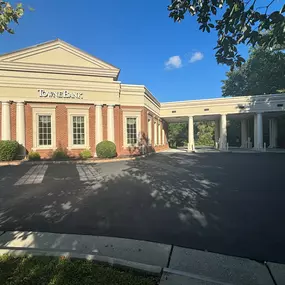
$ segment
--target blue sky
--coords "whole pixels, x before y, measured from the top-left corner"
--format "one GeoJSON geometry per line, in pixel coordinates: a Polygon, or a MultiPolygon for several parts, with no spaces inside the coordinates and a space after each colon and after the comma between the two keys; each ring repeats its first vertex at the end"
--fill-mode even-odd
{"type": "MultiPolygon", "coordinates": [[[[181,23],[175,23],[168,16],[167,7],[169,0],[145,0],[141,1],[127,0],[92,1],[82,0],[78,1],[56,0],[24,0],[23,3],[34,8],[34,12],[26,11],[24,17],[16,28],[16,35],[3,34],[0,38],[0,53],[8,52],[54,39],[59,38],[71,44],[112,64],[121,69],[120,79],[123,83],[134,84],[143,84],[161,101],[186,100],[219,97],[221,96],[221,82],[229,68],[225,66],[218,65],[214,56],[215,52],[216,37],[215,33],[209,34],[200,32],[195,19],[189,16],[181,23]]],[[[245,47],[242,53],[246,55],[245,47]]]]}

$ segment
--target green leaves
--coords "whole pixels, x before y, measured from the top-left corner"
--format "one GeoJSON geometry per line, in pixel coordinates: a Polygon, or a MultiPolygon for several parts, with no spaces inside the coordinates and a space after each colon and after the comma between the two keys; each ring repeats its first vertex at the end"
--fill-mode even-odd
{"type": "Polygon", "coordinates": [[[167,6],[170,12],[169,16],[176,21],[182,21],[187,12],[191,15],[196,17],[200,26],[199,29],[204,32],[209,32],[213,29],[217,30],[218,37],[216,49],[217,49],[216,55],[217,63],[226,64],[230,66],[232,71],[236,67],[240,67],[244,60],[238,52],[237,46],[240,44],[245,44],[249,46],[253,46],[258,45],[266,48],[280,46],[285,46],[285,7],[284,3],[278,10],[268,13],[270,7],[274,1],[268,0],[261,2],[267,2],[267,6],[261,7],[256,6],[256,0],[245,1],[241,0],[189,0],[173,0],[171,5],[167,6]],[[223,15],[217,17],[219,9],[223,15]],[[214,26],[213,22],[217,23],[214,26]]]}
{"type": "Polygon", "coordinates": [[[223,81],[222,92],[222,96],[241,96],[254,95],[279,93],[280,91],[285,89],[285,53],[278,51],[272,51],[260,47],[251,51],[250,57],[246,62],[241,58],[238,60],[246,63],[232,71],[227,73],[227,79],[223,81]]]}
{"type": "Polygon", "coordinates": [[[195,145],[200,146],[214,146],[214,139],[215,127],[215,123],[210,121],[202,121],[198,122],[195,122],[194,124],[196,136],[195,137],[195,145]]]}
{"type": "Polygon", "coordinates": [[[15,8],[12,7],[10,3],[5,1],[1,1],[0,4],[0,33],[4,33],[5,31],[11,34],[14,34],[14,31],[9,25],[14,22],[14,23],[18,24],[18,20],[22,17],[24,13],[24,9],[21,3],[17,4],[15,8]]]}
{"type": "Polygon", "coordinates": [[[186,123],[170,123],[168,127],[168,137],[169,143],[171,147],[183,146],[186,143],[187,139],[187,133],[188,128],[186,123]]]}

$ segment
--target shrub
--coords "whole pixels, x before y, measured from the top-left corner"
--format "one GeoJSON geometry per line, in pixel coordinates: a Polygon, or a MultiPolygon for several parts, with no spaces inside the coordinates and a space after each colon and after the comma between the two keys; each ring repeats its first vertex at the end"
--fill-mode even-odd
{"type": "Polygon", "coordinates": [[[87,150],[83,150],[80,154],[80,158],[83,159],[87,159],[92,157],[92,154],[90,150],[86,149],[87,150]]]}
{"type": "Polygon", "coordinates": [[[53,152],[52,157],[53,160],[64,160],[69,158],[67,151],[67,149],[60,147],[58,148],[53,152]]]}
{"type": "Polygon", "coordinates": [[[15,159],[18,153],[19,148],[19,144],[17,141],[3,140],[5,141],[0,141],[0,161],[10,161],[15,159]]]}
{"type": "Polygon", "coordinates": [[[117,155],[116,150],[116,146],[113,142],[109,141],[103,141],[98,144],[97,143],[96,149],[96,153],[99,158],[112,158],[116,156],[117,155]]]}
{"type": "Polygon", "coordinates": [[[37,161],[41,159],[41,157],[39,153],[37,152],[31,151],[28,155],[28,159],[33,161],[37,161]]]}

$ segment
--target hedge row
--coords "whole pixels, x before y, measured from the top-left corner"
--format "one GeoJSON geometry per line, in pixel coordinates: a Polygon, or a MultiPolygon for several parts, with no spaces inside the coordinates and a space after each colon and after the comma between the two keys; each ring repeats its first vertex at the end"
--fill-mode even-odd
{"type": "MultiPolygon", "coordinates": [[[[114,143],[110,141],[101,141],[96,147],[96,153],[99,158],[112,158],[116,156],[117,155],[116,151],[116,147],[114,143]]],[[[68,153],[66,148],[59,147],[52,154],[52,159],[55,160],[65,160],[69,158],[68,153]]],[[[92,152],[88,149],[82,151],[79,155],[81,159],[87,159],[92,158],[92,152]]],[[[28,156],[29,160],[40,160],[41,158],[39,153],[37,152],[32,152],[34,151],[30,152],[28,156]]]]}
{"type": "MultiPolygon", "coordinates": [[[[2,140],[4,141],[0,141],[0,161],[10,161],[15,159],[19,151],[19,143],[16,141],[6,140],[2,140]]],[[[116,146],[113,142],[109,141],[101,141],[96,147],[96,153],[99,158],[111,158],[116,157],[117,153],[116,150],[116,146]]],[[[57,160],[61,160],[68,159],[69,157],[66,149],[62,148],[59,148],[54,151],[52,155],[52,159],[57,160]]],[[[31,151],[28,156],[30,160],[41,160],[40,153],[31,151]]],[[[92,157],[92,154],[90,150],[83,150],[80,154],[81,159],[87,159],[92,157]]]]}

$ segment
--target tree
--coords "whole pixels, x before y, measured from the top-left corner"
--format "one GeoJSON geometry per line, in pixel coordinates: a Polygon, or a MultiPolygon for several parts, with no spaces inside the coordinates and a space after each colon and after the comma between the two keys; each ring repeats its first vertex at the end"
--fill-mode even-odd
{"type": "Polygon", "coordinates": [[[172,147],[183,146],[188,140],[187,141],[188,135],[188,125],[185,123],[170,123],[168,127],[168,140],[171,148],[172,147]]]}
{"type": "Polygon", "coordinates": [[[195,123],[196,136],[195,137],[195,145],[200,146],[214,146],[215,125],[215,123],[211,121],[201,121],[195,123]]]}
{"type": "Polygon", "coordinates": [[[5,1],[0,1],[0,33],[4,33],[5,31],[12,34],[14,33],[14,30],[10,27],[11,25],[11,23],[17,23],[18,25],[18,21],[23,15],[24,11],[23,7],[21,3],[18,4],[14,7],[12,7],[10,3],[5,1]]]}
{"type": "MultiPolygon", "coordinates": [[[[195,122],[194,126],[195,140],[195,144],[198,145],[209,146],[213,146],[214,144],[215,123],[210,121],[201,121],[199,122],[195,122]]],[[[169,124],[168,133],[168,140],[171,148],[172,147],[183,146],[187,145],[188,141],[188,124],[186,123],[171,123],[169,124]]]]}
{"type": "Polygon", "coordinates": [[[222,81],[223,82],[222,91],[222,96],[245,96],[249,95],[272,94],[285,92],[285,54],[281,51],[271,51],[267,49],[258,48],[251,51],[249,58],[241,67],[227,73],[227,79],[222,81]]]}
{"type": "Polygon", "coordinates": [[[231,66],[231,68],[238,67],[245,61],[238,51],[237,46],[240,44],[245,44],[249,46],[253,46],[258,45],[262,47],[268,47],[284,46],[285,42],[285,5],[283,1],[269,0],[262,0],[268,4],[261,7],[257,5],[256,0],[172,0],[172,3],[167,7],[170,12],[169,16],[176,22],[183,20],[186,13],[196,17],[202,31],[208,33],[213,29],[217,30],[218,37],[216,49],[217,49],[216,56],[217,62],[231,66]],[[269,13],[274,2],[278,5],[280,5],[280,9],[269,13]]]}

